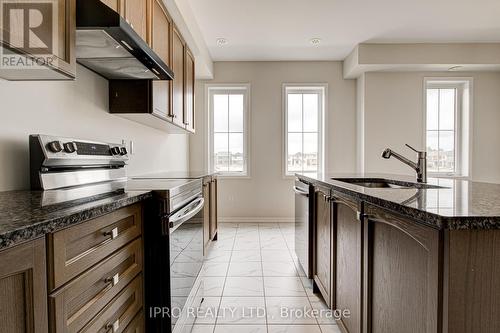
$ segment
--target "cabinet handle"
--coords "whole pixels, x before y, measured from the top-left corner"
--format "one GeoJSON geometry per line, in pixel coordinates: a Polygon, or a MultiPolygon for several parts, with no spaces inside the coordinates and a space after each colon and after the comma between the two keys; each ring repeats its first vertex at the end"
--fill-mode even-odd
{"type": "Polygon", "coordinates": [[[109,277],[104,278],[104,282],[107,284],[112,284],[110,285],[115,286],[119,281],[119,275],[118,273],[114,275],[109,277]]]}
{"type": "Polygon", "coordinates": [[[113,239],[117,238],[118,234],[118,228],[116,227],[114,228],[109,231],[103,232],[103,236],[107,237],[111,236],[111,239],[113,239]]]}
{"type": "Polygon", "coordinates": [[[119,327],[120,327],[119,323],[119,319],[118,319],[113,323],[107,323],[104,327],[104,328],[106,331],[107,332],[114,332],[118,331],[119,327]]]}

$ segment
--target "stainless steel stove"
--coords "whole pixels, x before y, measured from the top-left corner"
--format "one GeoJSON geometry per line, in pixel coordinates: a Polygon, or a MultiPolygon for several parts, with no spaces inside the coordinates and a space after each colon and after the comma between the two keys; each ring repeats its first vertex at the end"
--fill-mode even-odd
{"type": "Polygon", "coordinates": [[[145,190],[153,192],[153,199],[145,203],[144,244],[145,309],[147,332],[169,332],[174,329],[177,317],[170,316],[175,308],[177,313],[183,312],[190,298],[203,261],[203,230],[202,219],[198,218],[204,206],[201,179],[127,179],[126,168],[128,153],[125,145],[44,135],[30,135],[31,189],[43,191],[42,205],[52,205],[79,199],[93,200],[101,197],[131,190],[145,190]]]}

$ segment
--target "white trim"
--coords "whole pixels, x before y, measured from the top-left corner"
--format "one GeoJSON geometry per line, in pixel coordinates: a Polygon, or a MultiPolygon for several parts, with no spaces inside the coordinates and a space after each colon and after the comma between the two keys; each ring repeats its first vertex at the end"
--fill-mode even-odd
{"type": "Polygon", "coordinates": [[[298,92],[313,91],[320,92],[321,98],[320,104],[321,112],[320,117],[318,117],[318,129],[319,139],[318,146],[319,154],[318,158],[319,168],[318,173],[324,173],[327,168],[326,148],[328,140],[326,140],[326,130],[328,103],[328,83],[282,83],[282,129],[281,127],[282,134],[282,175],[283,179],[293,179],[295,178],[294,174],[287,174],[287,136],[288,132],[287,123],[287,88],[295,88],[298,92]]]}
{"type": "Polygon", "coordinates": [[[295,222],[295,218],[293,217],[218,217],[218,222],[221,223],[293,223],[295,222]]]}
{"type": "Polygon", "coordinates": [[[445,173],[427,172],[430,177],[452,178],[463,179],[470,179],[472,172],[472,155],[473,105],[473,77],[424,77],[423,84],[423,128],[422,143],[425,150],[427,149],[426,141],[427,133],[427,88],[435,86],[437,88],[444,88],[448,87],[457,89],[457,107],[455,123],[455,160],[457,172],[453,173],[445,173]],[[464,102],[464,93],[467,89],[469,103],[464,102]],[[467,142],[464,142],[463,136],[467,136],[467,142]],[[464,160],[468,164],[464,166],[464,160]]]}
{"type": "Polygon", "coordinates": [[[250,83],[207,83],[205,86],[205,118],[207,126],[206,126],[208,135],[207,140],[206,154],[204,159],[204,163],[208,171],[213,172],[213,155],[212,151],[213,145],[213,134],[212,130],[213,126],[213,114],[211,106],[212,100],[211,95],[212,91],[220,90],[224,91],[244,91],[244,125],[243,131],[244,149],[244,158],[245,160],[243,173],[218,172],[220,178],[247,179],[251,179],[251,137],[250,133],[251,115],[251,87],[250,83]]]}

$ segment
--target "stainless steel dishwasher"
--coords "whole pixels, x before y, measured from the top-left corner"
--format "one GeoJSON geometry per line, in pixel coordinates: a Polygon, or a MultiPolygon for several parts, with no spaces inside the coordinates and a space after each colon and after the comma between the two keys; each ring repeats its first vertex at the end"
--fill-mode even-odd
{"type": "Polygon", "coordinates": [[[295,251],[301,267],[308,278],[312,278],[312,244],[313,198],[313,186],[297,179],[294,184],[295,200],[295,251]]]}

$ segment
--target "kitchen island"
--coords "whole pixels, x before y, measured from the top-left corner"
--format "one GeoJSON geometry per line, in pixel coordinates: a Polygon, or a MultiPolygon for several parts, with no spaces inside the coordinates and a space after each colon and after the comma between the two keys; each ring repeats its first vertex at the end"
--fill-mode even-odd
{"type": "Polygon", "coordinates": [[[313,177],[297,174],[297,178],[314,189],[313,226],[313,271],[314,287],[332,309],[350,309],[351,316],[340,319],[339,326],[347,332],[499,332],[500,326],[500,185],[448,179],[429,179],[428,185],[418,185],[412,177],[380,174],[338,174],[313,177]]]}

